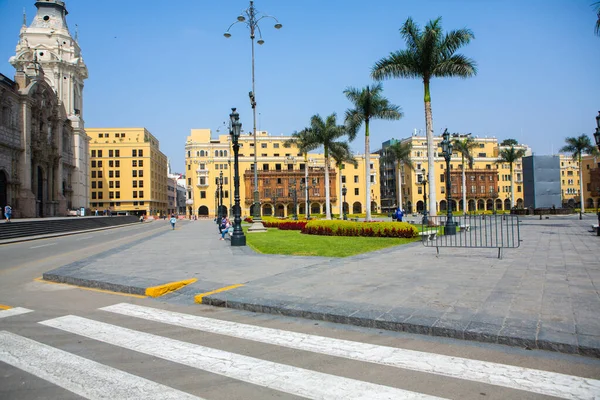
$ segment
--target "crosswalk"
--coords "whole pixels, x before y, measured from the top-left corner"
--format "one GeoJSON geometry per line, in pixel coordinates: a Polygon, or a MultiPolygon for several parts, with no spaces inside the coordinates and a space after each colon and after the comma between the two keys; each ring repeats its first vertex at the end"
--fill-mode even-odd
{"type": "MultiPolygon", "coordinates": [[[[519,391],[514,393],[529,393],[567,399],[600,399],[600,381],[553,372],[359,342],[251,325],[125,303],[99,308],[107,317],[125,317],[129,320],[149,321],[187,331],[214,334],[246,341],[339,358],[361,363],[367,368],[372,365],[427,374],[519,391]]],[[[387,385],[337,375],[235,353],[136,329],[121,326],[111,318],[111,323],[74,315],[67,315],[38,322],[43,326],[67,336],[66,341],[84,337],[103,344],[174,363],[194,371],[202,371],[270,390],[310,399],[439,399],[452,397],[441,397],[402,388],[403,384],[387,385]]],[[[46,344],[8,331],[0,331],[0,361],[33,375],[87,399],[202,399],[201,388],[192,394],[46,344]]],[[[23,308],[19,313],[32,312],[23,308]]],[[[0,311],[0,319],[3,313],[15,309],[0,311]]]]}

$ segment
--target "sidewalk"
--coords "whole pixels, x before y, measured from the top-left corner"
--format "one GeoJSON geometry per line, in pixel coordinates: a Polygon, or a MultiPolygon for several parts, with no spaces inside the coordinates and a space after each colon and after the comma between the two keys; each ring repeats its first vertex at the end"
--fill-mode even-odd
{"type": "Polygon", "coordinates": [[[342,259],[259,255],[247,247],[231,247],[229,241],[220,241],[216,225],[211,221],[194,221],[173,231],[167,227],[153,236],[44,274],[45,279],[144,295],[146,288],[197,277],[197,282],[162,297],[163,300],[189,304],[194,301],[194,296],[236,284],[245,286],[204,296],[203,303],[260,312],[273,313],[384,329],[558,351],[600,357],[600,283],[599,238],[589,232],[591,217],[580,221],[574,216],[554,216],[548,220],[524,217],[521,226],[521,248],[505,250],[503,259],[499,260],[495,249],[466,249],[442,248],[438,259],[435,248],[424,248],[420,242],[342,259]]]}

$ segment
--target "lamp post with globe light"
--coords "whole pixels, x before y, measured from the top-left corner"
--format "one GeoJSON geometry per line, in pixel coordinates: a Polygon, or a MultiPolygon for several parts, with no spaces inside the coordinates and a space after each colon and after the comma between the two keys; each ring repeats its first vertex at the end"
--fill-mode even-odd
{"type": "Polygon", "coordinates": [[[256,107],[255,74],[255,66],[254,43],[257,30],[259,37],[257,44],[262,45],[264,42],[259,25],[260,21],[266,18],[270,18],[275,20],[275,29],[279,29],[283,26],[275,17],[268,15],[260,15],[254,6],[254,1],[250,1],[250,6],[237,17],[237,21],[233,22],[224,34],[227,39],[231,37],[230,28],[237,23],[245,23],[250,30],[250,34],[252,53],[251,63],[252,71],[252,90],[249,94],[250,101],[253,112],[254,157],[254,181],[253,204],[253,225],[248,231],[266,231],[261,221],[261,216],[258,181],[257,156],[258,152],[257,143],[256,118],[256,107]]]}
{"type": "Polygon", "coordinates": [[[423,167],[422,172],[422,180],[421,182],[423,186],[423,199],[424,205],[423,210],[422,225],[426,225],[427,226],[429,221],[428,221],[427,200],[427,182],[428,184],[427,178],[426,171],[423,167]]]}
{"type": "Polygon", "coordinates": [[[456,235],[456,225],[453,220],[452,208],[451,185],[450,163],[453,151],[453,147],[452,143],[449,139],[450,134],[448,132],[446,128],[442,136],[443,138],[440,144],[442,151],[443,156],[446,162],[446,186],[447,208],[447,217],[445,227],[445,235],[456,235]]]}
{"type": "Polygon", "coordinates": [[[346,202],[346,198],[347,190],[346,186],[343,186],[342,189],[343,202],[342,206],[343,220],[347,220],[346,207],[345,209],[346,202]]]}
{"type": "Polygon", "coordinates": [[[236,108],[232,108],[232,112],[230,115],[231,126],[230,124],[230,134],[232,138],[234,157],[234,230],[231,239],[231,246],[246,246],[246,238],[241,227],[241,213],[239,189],[240,182],[239,173],[238,155],[239,151],[239,144],[238,142],[241,131],[242,124],[239,121],[239,115],[236,111],[236,108]]]}

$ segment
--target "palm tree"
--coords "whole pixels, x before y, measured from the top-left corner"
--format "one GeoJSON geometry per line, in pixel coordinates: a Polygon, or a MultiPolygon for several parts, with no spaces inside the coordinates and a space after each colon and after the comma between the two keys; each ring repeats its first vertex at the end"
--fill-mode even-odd
{"type": "Polygon", "coordinates": [[[320,115],[314,115],[311,119],[310,127],[305,128],[306,133],[308,138],[307,143],[316,144],[318,147],[323,146],[324,150],[325,166],[325,175],[326,219],[331,219],[330,194],[329,176],[330,154],[330,149],[340,145],[340,142],[336,140],[346,135],[347,132],[344,126],[337,125],[336,120],[336,113],[332,113],[324,122],[320,115]]]}
{"type": "Polygon", "coordinates": [[[559,152],[571,153],[573,160],[578,162],[579,170],[579,174],[580,208],[582,213],[585,213],[583,194],[582,163],[581,165],[582,155],[585,153],[594,155],[598,154],[596,148],[592,144],[590,139],[587,135],[583,134],[578,137],[568,137],[564,140],[567,144],[560,149],[559,152]]]}
{"type": "Polygon", "coordinates": [[[342,183],[342,170],[345,163],[350,163],[356,167],[358,163],[354,157],[347,142],[336,142],[331,146],[330,151],[331,157],[334,159],[336,167],[338,168],[338,189],[339,191],[338,196],[340,207],[340,219],[344,218],[343,217],[343,206],[342,183]]]}
{"type": "Polygon", "coordinates": [[[402,191],[402,180],[401,165],[407,166],[411,170],[415,168],[411,158],[412,144],[411,142],[401,143],[403,142],[395,142],[386,149],[386,158],[391,161],[395,162],[397,174],[397,190],[398,194],[397,201],[398,207],[403,208],[402,191]]]}
{"type": "Polygon", "coordinates": [[[595,26],[595,34],[599,36],[600,36],[600,2],[596,2],[591,6],[595,7],[595,11],[597,14],[597,20],[595,26]]]}
{"type": "Polygon", "coordinates": [[[319,147],[319,144],[311,142],[311,138],[307,129],[305,129],[299,132],[295,132],[292,134],[290,139],[286,140],[283,144],[284,147],[289,148],[295,146],[304,157],[305,165],[305,213],[309,210],[310,205],[308,203],[308,191],[309,189],[308,184],[309,180],[308,175],[309,170],[308,167],[308,152],[315,149],[319,147]]]}
{"type": "Polygon", "coordinates": [[[495,162],[498,164],[504,163],[508,163],[510,167],[511,196],[511,201],[510,208],[512,208],[514,204],[514,189],[513,168],[513,164],[518,160],[525,156],[526,152],[525,148],[517,148],[512,143],[509,147],[503,148],[499,151],[498,160],[495,162]]]}
{"type": "Polygon", "coordinates": [[[441,24],[441,17],[428,22],[423,32],[414,22],[412,18],[408,18],[400,30],[402,36],[406,43],[407,49],[394,52],[378,61],[372,69],[371,76],[377,80],[392,78],[417,78],[422,80],[424,85],[424,98],[426,125],[428,163],[430,191],[429,202],[429,215],[436,215],[436,185],[434,163],[435,150],[434,146],[430,88],[430,82],[433,77],[456,77],[467,78],[476,75],[477,69],[475,62],[461,54],[454,54],[458,49],[468,44],[474,36],[471,30],[467,29],[452,30],[444,35],[441,24]]]}
{"type": "Polygon", "coordinates": [[[379,83],[359,89],[350,87],[344,90],[344,94],[354,104],[354,109],[347,109],[345,116],[345,121],[349,134],[350,140],[354,140],[357,131],[364,122],[365,126],[365,177],[366,183],[365,187],[366,221],[371,220],[370,181],[370,159],[369,126],[371,119],[397,120],[403,117],[400,107],[392,104],[385,98],[381,94],[383,90],[382,85],[379,83]]]}
{"type": "Polygon", "coordinates": [[[455,139],[453,145],[454,149],[461,154],[462,176],[462,187],[463,213],[466,214],[467,213],[466,192],[466,187],[465,158],[468,163],[469,168],[472,169],[473,168],[474,158],[470,151],[478,145],[472,137],[467,137],[462,139],[455,139]]]}

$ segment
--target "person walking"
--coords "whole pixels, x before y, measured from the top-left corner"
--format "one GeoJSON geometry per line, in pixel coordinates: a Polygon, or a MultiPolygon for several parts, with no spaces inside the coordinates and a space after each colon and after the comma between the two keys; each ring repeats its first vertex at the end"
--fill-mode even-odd
{"type": "Polygon", "coordinates": [[[9,223],[11,222],[12,210],[11,206],[7,204],[4,208],[4,213],[6,220],[7,223],[9,223]]]}
{"type": "Polygon", "coordinates": [[[170,222],[171,225],[173,230],[175,229],[176,219],[175,215],[173,215],[175,214],[171,215],[170,222]]]}
{"type": "Polygon", "coordinates": [[[399,207],[398,207],[395,213],[395,218],[398,222],[402,222],[403,220],[404,213],[402,209],[399,207]]]}

